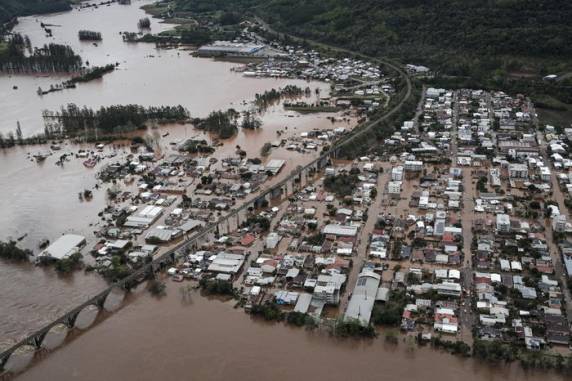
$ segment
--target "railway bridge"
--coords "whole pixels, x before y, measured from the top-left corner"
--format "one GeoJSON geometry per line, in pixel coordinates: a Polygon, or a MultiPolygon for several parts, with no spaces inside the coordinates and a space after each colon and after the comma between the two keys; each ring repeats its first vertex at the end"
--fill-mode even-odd
{"type": "Polygon", "coordinates": [[[130,289],[150,278],[167,266],[174,264],[177,260],[192,251],[197,249],[214,235],[225,234],[237,229],[246,219],[250,210],[259,208],[268,202],[288,198],[312,181],[335,158],[342,147],[353,144],[354,140],[399,111],[412,94],[412,85],[409,77],[398,65],[383,60],[373,59],[379,63],[386,65],[397,72],[400,77],[404,79],[406,85],[400,94],[400,100],[394,107],[375,120],[371,120],[359,126],[336,142],[326,151],[307,165],[296,168],[283,180],[262,192],[254,199],[243,204],[215,222],[206,226],[176,246],[162,254],[124,278],[112,284],[107,288],[71,310],[7,348],[4,348],[0,354],[0,368],[4,371],[4,375],[21,371],[30,363],[36,354],[52,350],[63,344],[70,332],[86,330],[99,319],[121,307],[123,300],[130,289]]]}

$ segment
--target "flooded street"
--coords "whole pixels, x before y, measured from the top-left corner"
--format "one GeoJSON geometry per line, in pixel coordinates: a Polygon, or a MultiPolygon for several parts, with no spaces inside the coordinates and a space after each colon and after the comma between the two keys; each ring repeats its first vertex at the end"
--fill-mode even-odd
{"type": "MultiPolygon", "coordinates": [[[[36,94],[37,88],[59,83],[67,77],[5,76],[0,76],[0,133],[5,135],[15,129],[18,120],[25,136],[42,132],[44,127],[41,115],[43,109],[55,110],[70,102],[95,108],[104,105],[135,103],[148,106],[181,104],[188,109],[193,117],[203,117],[213,110],[232,108],[245,109],[243,101],[254,100],[254,94],[289,84],[320,89],[322,94],[328,93],[329,84],[297,80],[248,78],[230,70],[239,64],[192,57],[186,50],[156,50],[154,44],[128,44],[123,42],[119,31],[137,31],[137,21],[146,15],[139,7],[149,1],[134,1],[131,6],[113,6],[35,17],[21,18],[14,31],[28,35],[36,46],[50,41],[69,44],[92,66],[120,62],[119,68],[102,79],[79,85],[75,88],[40,96],[36,94]],[[103,31],[103,42],[98,46],[78,41],[77,31],[85,28],[103,31]],[[54,39],[46,39],[39,22],[53,24],[54,39]]],[[[96,190],[96,174],[105,164],[121,160],[128,153],[126,148],[106,147],[102,154],[109,156],[92,169],[85,168],[81,159],[73,158],[61,167],[54,164],[62,153],[76,154],[79,149],[95,150],[93,145],[80,146],[66,143],[42,163],[36,163],[29,155],[50,151],[49,146],[25,146],[0,151],[0,191],[3,196],[0,200],[0,240],[23,238],[18,245],[38,252],[38,243],[46,238],[52,241],[64,233],[84,234],[90,248],[95,240],[93,233],[101,222],[98,214],[106,205],[106,186],[96,190]],[[85,201],[79,199],[77,194],[86,189],[93,190],[93,199],[85,201]]],[[[27,265],[17,265],[3,261],[0,265],[0,342],[19,338],[92,296],[106,285],[97,274],[76,273],[68,277],[58,276],[53,270],[27,265]]],[[[304,130],[352,126],[347,122],[332,124],[326,117],[332,114],[293,115],[278,105],[268,109],[262,116],[263,128],[256,131],[240,130],[237,136],[225,142],[213,156],[219,159],[235,155],[237,144],[252,157],[257,157],[263,144],[277,139],[276,131],[283,130],[282,138],[297,136],[304,130]]],[[[161,149],[166,156],[176,152],[170,143],[197,136],[206,136],[189,125],[164,126],[159,130],[139,133],[159,136],[161,149]]],[[[279,177],[285,176],[297,166],[312,159],[318,153],[295,156],[284,148],[276,148],[270,158],[289,159],[279,177]]],[[[152,33],[173,27],[152,19],[152,33]]]]}
{"type": "MultiPolygon", "coordinates": [[[[455,356],[398,339],[399,344],[390,344],[381,330],[378,339],[338,339],[318,329],[312,331],[254,319],[231,301],[207,298],[165,277],[166,295],[155,298],[141,285],[127,295],[116,287],[96,308],[92,300],[70,320],[73,330],[59,321],[38,345],[48,351],[38,351],[29,369],[15,377],[20,380],[250,380],[351,380],[502,381],[563,381],[567,377],[548,371],[526,371],[517,364],[493,365],[455,356]]],[[[36,89],[46,89],[69,78],[65,76],[0,76],[0,131],[5,137],[20,123],[24,137],[43,132],[42,110],[57,110],[68,102],[92,108],[116,104],[181,105],[189,110],[192,117],[205,117],[212,111],[234,108],[241,112],[250,108],[256,94],[287,85],[311,88],[307,101],[315,101],[331,92],[329,83],[298,80],[245,77],[235,70],[240,64],[193,57],[187,48],[159,50],[152,44],[123,42],[120,32],[137,32],[137,20],[147,16],[139,7],[152,1],[134,0],[127,6],[116,4],[38,17],[23,17],[13,31],[29,36],[34,46],[55,42],[69,45],[92,66],[120,63],[116,71],[77,87],[39,96],[36,89]],[[77,40],[80,28],[101,32],[104,40],[95,44],[77,40]],[[39,23],[49,24],[55,37],[47,38],[39,23]]],[[[123,227],[117,219],[103,222],[100,212],[108,205],[107,191],[111,184],[99,181],[95,176],[106,164],[125,164],[130,153],[128,140],[105,145],[92,169],[75,156],[79,150],[96,151],[95,145],[64,143],[40,164],[31,156],[39,152],[50,152],[50,146],[23,146],[0,151],[0,241],[17,240],[19,245],[39,253],[38,244],[47,238],[52,242],[66,232],[86,236],[87,246],[82,251],[87,263],[94,260],[88,253],[99,239],[94,232],[105,226],[123,227]],[[87,190],[94,192],[89,201],[77,195],[87,190]],[[63,153],[71,157],[61,165],[54,164],[63,153]]],[[[224,170],[223,159],[237,156],[237,149],[245,150],[247,158],[258,158],[263,144],[274,143],[269,155],[262,158],[262,165],[273,159],[286,160],[282,170],[257,184],[262,192],[287,177],[293,170],[312,161],[333,138],[324,138],[311,149],[285,148],[291,143],[300,141],[302,132],[354,127],[357,119],[340,113],[298,113],[286,110],[280,102],[261,113],[262,128],[254,130],[241,129],[230,139],[220,141],[188,124],[153,126],[128,136],[142,136],[156,149],[152,167],[179,153],[177,145],[191,138],[205,139],[216,146],[207,170],[192,178],[185,173],[175,176],[183,196],[206,197],[196,191],[198,176],[224,170]]],[[[108,285],[99,274],[80,271],[62,277],[54,269],[0,261],[0,347],[20,339],[97,294],[108,285]]],[[[370,242],[367,234],[375,229],[378,215],[382,212],[403,217],[412,212],[407,201],[421,188],[418,182],[405,185],[400,200],[387,205],[379,199],[390,199],[385,190],[390,179],[390,164],[374,182],[380,191],[355,247],[360,254],[346,284],[355,285],[370,242]]],[[[8,361],[25,363],[35,355],[30,341],[14,352],[8,361]]],[[[259,195],[250,191],[235,197],[226,187],[221,196],[232,197],[232,209],[259,195]]],[[[162,226],[177,204],[165,206],[165,214],[144,228],[162,226]]],[[[122,190],[138,195],[137,183],[117,177],[122,190]]],[[[174,27],[151,18],[152,34],[174,27]]],[[[210,207],[212,215],[200,221],[206,223],[227,213],[210,207]]],[[[315,204],[319,216],[327,217],[328,207],[319,200],[315,204]]],[[[160,253],[174,246],[175,240],[160,240],[160,253]]],[[[260,237],[249,250],[262,252],[266,245],[260,237]]],[[[338,314],[347,306],[351,292],[345,292],[338,314]]],[[[289,200],[280,205],[279,216],[290,213],[283,204],[299,202],[289,200]]],[[[152,241],[139,232],[138,243],[152,241]]],[[[242,183],[239,175],[224,181],[242,183]]],[[[470,250],[471,235],[467,235],[465,251],[470,250]]],[[[466,186],[472,185],[467,172],[466,186]]],[[[18,373],[24,366],[11,368],[18,373]]]]}
{"type": "Polygon", "coordinates": [[[406,343],[400,343],[397,347],[385,343],[382,338],[374,340],[336,340],[326,334],[287,327],[280,324],[268,324],[251,318],[240,309],[233,309],[233,301],[225,303],[193,294],[190,303],[182,301],[177,285],[169,282],[168,294],[159,301],[146,293],[99,325],[80,336],[38,363],[17,379],[24,380],[50,379],[67,380],[123,380],[127,379],[148,380],[226,380],[230,379],[245,380],[290,380],[299,378],[341,380],[371,380],[375,379],[445,381],[452,380],[525,381],[539,379],[553,381],[566,379],[548,372],[526,372],[517,366],[488,366],[472,360],[463,360],[447,354],[428,349],[406,349],[406,343]]]}

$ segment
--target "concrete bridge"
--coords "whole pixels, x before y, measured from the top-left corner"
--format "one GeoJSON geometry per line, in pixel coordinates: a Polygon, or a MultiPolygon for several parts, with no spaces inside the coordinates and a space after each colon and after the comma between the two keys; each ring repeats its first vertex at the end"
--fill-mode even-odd
{"type": "Polygon", "coordinates": [[[393,69],[405,80],[406,86],[400,94],[401,98],[397,105],[377,119],[362,124],[333,144],[330,149],[308,164],[297,168],[286,178],[268,189],[263,191],[254,199],[231,211],[216,222],[208,225],[200,230],[183,242],[141,267],[125,278],[115,283],[83,303],[6,349],[0,353],[0,368],[9,373],[23,370],[32,360],[36,354],[54,349],[65,342],[65,338],[74,330],[87,330],[102,315],[103,311],[112,312],[120,307],[126,293],[135,286],[152,277],[167,266],[174,264],[177,259],[198,248],[214,234],[226,234],[236,229],[248,218],[249,208],[258,209],[267,202],[288,198],[306,185],[327,166],[331,159],[335,159],[340,148],[352,144],[354,140],[399,111],[412,94],[411,81],[405,72],[395,64],[383,61],[383,63],[393,69]]]}

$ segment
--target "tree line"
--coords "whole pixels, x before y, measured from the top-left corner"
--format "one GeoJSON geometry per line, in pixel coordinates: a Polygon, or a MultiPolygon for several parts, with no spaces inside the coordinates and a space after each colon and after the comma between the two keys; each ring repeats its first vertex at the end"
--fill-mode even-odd
{"type": "Polygon", "coordinates": [[[277,89],[272,89],[260,94],[259,93],[255,94],[255,104],[259,110],[264,110],[280,101],[283,98],[296,98],[301,96],[304,94],[311,94],[311,90],[308,86],[305,90],[300,87],[293,85],[288,85],[283,88],[277,89]]]}
{"type": "Polygon", "coordinates": [[[6,41],[6,45],[0,54],[0,72],[13,73],[35,73],[58,72],[74,72],[80,70],[82,66],[82,60],[80,56],[76,54],[70,46],[51,43],[39,48],[32,48],[28,37],[18,34],[14,34],[6,41]]]}
{"type": "Polygon", "coordinates": [[[78,33],[78,37],[80,41],[101,41],[102,39],[101,33],[96,31],[84,30],[80,30],[78,33]]]}
{"type": "Polygon", "coordinates": [[[81,108],[74,104],[68,104],[56,112],[44,111],[45,132],[47,137],[66,135],[78,136],[83,134],[96,132],[111,133],[145,128],[145,122],[154,121],[161,123],[185,121],[189,119],[189,112],[183,106],[157,106],[145,107],[138,104],[103,106],[97,110],[86,107],[81,108]]]}
{"type": "Polygon", "coordinates": [[[0,23],[7,22],[15,17],[22,16],[42,14],[55,12],[59,12],[71,10],[70,1],[66,0],[2,0],[0,3],[0,23]]]}
{"type": "Polygon", "coordinates": [[[238,131],[238,119],[240,115],[235,109],[230,109],[226,111],[213,111],[204,119],[199,119],[195,120],[195,124],[196,128],[201,129],[214,134],[223,139],[229,138],[235,135],[238,131]]]}

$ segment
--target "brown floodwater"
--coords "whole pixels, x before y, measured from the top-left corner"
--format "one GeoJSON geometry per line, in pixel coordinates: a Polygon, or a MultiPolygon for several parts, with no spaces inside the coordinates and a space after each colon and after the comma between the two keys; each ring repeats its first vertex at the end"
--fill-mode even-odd
{"type": "MultiPolygon", "coordinates": [[[[40,85],[44,89],[66,78],[57,75],[48,77],[21,75],[0,75],[0,133],[6,134],[14,130],[19,120],[25,136],[43,132],[42,109],[56,110],[70,102],[91,107],[113,104],[139,103],[144,105],[181,104],[189,109],[193,116],[206,116],[210,111],[232,107],[241,110],[249,107],[244,101],[252,101],[255,94],[288,84],[321,89],[321,94],[327,94],[329,86],[324,83],[284,79],[265,79],[247,78],[231,70],[239,64],[192,57],[184,50],[157,50],[153,44],[127,44],[122,41],[119,31],[137,31],[137,21],[146,14],[138,7],[150,1],[134,1],[131,6],[113,5],[92,10],[77,10],[58,14],[21,18],[14,31],[30,36],[34,46],[50,41],[69,44],[92,65],[120,62],[119,69],[99,80],[80,85],[75,89],[38,96],[35,92],[40,85]],[[103,41],[97,45],[77,41],[77,33],[80,28],[102,31],[103,41]],[[53,24],[54,38],[46,39],[39,23],[53,24]]],[[[96,191],[95,173],[106,163],[120,160],[128,154],[125,148],[106,147],[102,155],[115,157],[105,159],[93,169],[84,168],[81,159],[71,159],[61,167],[54,164],[62,153],[74,154],[80,149],[94,150],[94,146],[65,143],[60,151],[56,151],[41,164],[32,161],[31,154],[50,152],[49,146],[24,146],[0,151],[0,240],[23,238],[18,245],[37,251],[39,242],[45,239],[53,241],[63,233],[75,233],[87,236],[89,248],[95,241],[94,231],[99,229],[101,221],[97,214],[107,205],[105,186],[96,191]],[[86,201],[79,200],[78,193],[86,189],[93,190],[93,199],[86,201]]],[[[68,277],[60,277],[52,270],[0,261],[0,342],[20,338],[95,294],[106,285],[98,275],[78,272],[68,277]]],[[[263,128],[256,131],[241,131],[213,154],[219,159],[234,155],[236,145],[247,151],[250,158],[258,155],[263,144],[278,139],[276,131],[284,131],[282,138],[297,136],[304,131],[337,127],[351,127],[353,122],[330,123],[327,114],[303,115],[286,112],[279,104],[262,114],[263,128]]],[[[189,125],[175,125],[140,133],[158,136],[164,154],[175,153],[170,143],[197,136],[206,136],[189,125]]],[[[268,158],[287,159],[286,167],[274,181],[284,177],[294,168],[312,159],[317,153],[302,155],[277,147],[268,158]]],[[[154,33],[173,27],[152,18],[152,29],[154,33]]]]}
{"type": "Polygon", "coordinates": [[[324,333],[311,332],[278,324],[271,324],[255,320],[241,310],[232,308],[234,303],[207,299],[194,293],[190,302],[183,300],[177,284],[170,283],[165,297],[157,299],[145,292],[118,312],[36,363],[18,378],[22,380],[48,379],[53,380],[205,380],[281,380],[302,379],[325,380],[407,380],[524,381],[542,379],[548,381],[564,380],[565,377],[548,372],[526,372],[517,366],[491,366],[469,359],[462,359],[426,348],[409,349],[403,342],[396,346],[385,343],[383,339],[367,340],[335,339],[324,333]]]}
{"type": "MultiPolygon", "coordinates": [[[[370,341],[336,340],[326,335],[255,321],[229,303],[213,301],[194,295],[191,303],[182,302],[176,285],[170,283],[167,296],[159,300],[144,294],[131,299],[125,307],[92,329],[80,335],[38,362],[19,377],[23,380],[126,380],[181,380],[261,379],[284,380],[300,378],[339,380],[401,379],[406,380],[533,380],[541,376],[548,381],[565,379],[549,373],[525,372],[515,366],[492,367],[426,349],[406,350],[405,345],[387,346],[381,339],[370,341]]],[[[204,116],[214,109],[243,108],[242,101],[253,99],[255,93],[288,84],[328,89],[328,85],[301,81],[245,78],[230,69],[238,64],[194,58],[183,50],[156,50],[152,44],[123,44],[119,31],[136,31],[137,20],[145,15],[137,8],[146,1],[134,1],[132,6],[112,6],[45,16],[22,18],[15,31],[29,35],[35,45],[47,42],[39,25],[40,20],[53,25],[54,37],[51,41],[69,44],[93,65],[120,62],[119,69],[100,80],[81,85],[74,89],[37,97],[36,90],[62,81],[66,77],[0,76],[0,133],[12,132],[19,120],[25,136],[43,131],[41,110],[54,110],[69,102],[92,107],[119,103],[160,104],[183,104],[195,116],[204,116]],[[96,46],[77,40],[78,29],[101,30],[104,40],[96,46]]],[[[27,154],[45,151],[48,147],[26,147],[0,151],[0,239],[16,238],[28,233],[21,244],[34,250],[41,239],[53,239],[65,232],[76,232],[91,237],[98,224],[97,214],[106,204],[104,189],[94,192],[94,198],[88,202],[78,200],[77,193],[95,186],[94,174],[102,164],[91,170],[84,168],[80,160],[73,160],[60,167],[53,165],[59,152],[77,152],[78,146],[67,145],[39,166],[27,154]]],[[[20,266],[0,261],[0,340],[18,338],[96,293],[105,284],[98,276],[76,273],[69,277],[60,277],[55,272],[28,264],[20,266]]],[[[276,139],[276,130],[287,131],[285,136],[294,136],[309,129],[332,127],[325,115],[290,116],[277,105],[263,115],[264,127],[259,131],[242,131],[214,154],[220,158],[232,155],[237,144],[255,157],[264,143],[276,139]]],[[[171,126],[160,129],[171,134],[160,142],[166,152],[171,149],[167,143],[200,134],[190,126],[171,126]]],[[[316,155],[297,155],[281,148],[273,151],[272,158],[289,159],[282,176],[316,155]]],[[[54,348],[60,344],[65,328],[59,326],[44,341],[45,348],[54,348]]],[[[78,320],[78,325],[89,326],[95,315],[87,310],[78,320]]],[[[153,33],[170,27],[152,19],[153,33]]],[[[116,153],[120,157],[126,153],[120,148],[116,153]]],[[[114,149],[107,147],[105,153],[110,154],[114,149]]]]}

